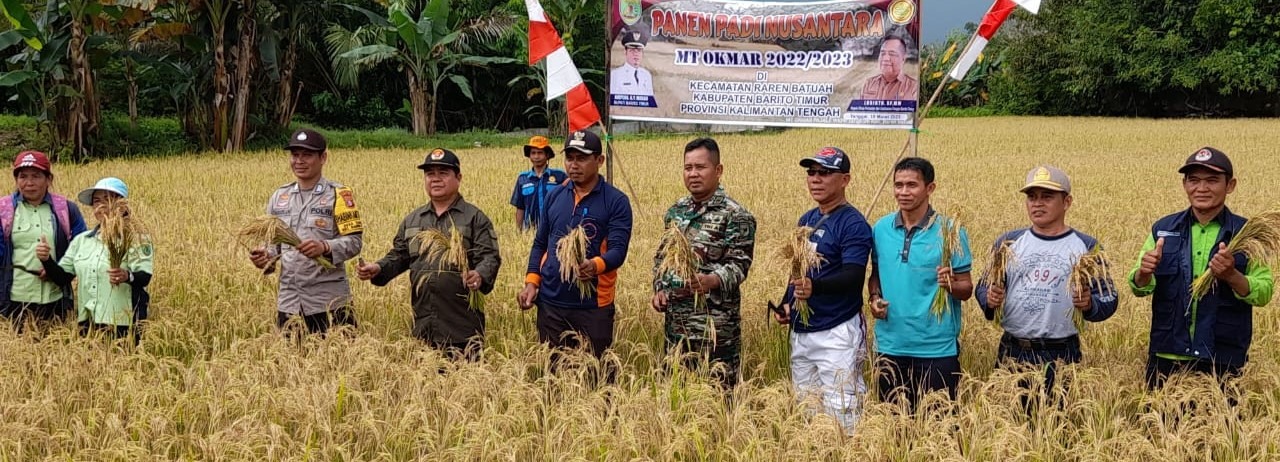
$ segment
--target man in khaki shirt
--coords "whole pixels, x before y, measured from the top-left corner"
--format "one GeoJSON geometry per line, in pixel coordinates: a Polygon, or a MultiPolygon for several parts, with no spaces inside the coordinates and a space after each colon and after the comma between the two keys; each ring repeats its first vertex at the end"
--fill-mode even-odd
{"type": "Polygon", "coordinates": [[[331,324],[356,325],[351,308],[351,294],[343,263],[358,256],[361,250],[363,225],[350,188],[323,177],[323,167],[327,160],[327,143],[320,133],[305,128],[294,132],[285,148],[290,151],[290,165],[297,181],[282,186],[274,192],[267,204],[266,213],[279,217],[303,240],[296,248],[280,245],[250,251],[250,259],[257,268],[272,272],[275,259],[280,259],[281,267],[278,301],[277,326],[284,328],[292,318],[299,318],[309,333],[326,333],[331,324]],[[314,259],[321,256],[334,264],[332,269],[321,268],[314,259]]]}
{"type": "Polygon", "coordinates": [[[864,84],[860,99],[869,100],[918,100],[919,86],[918,80],[902,72],[906,60],[907,50],[904,39],[898,36],[890,35],[884,39],[880,48],[879,65],[881,73],[868,79],[864,84]]]}

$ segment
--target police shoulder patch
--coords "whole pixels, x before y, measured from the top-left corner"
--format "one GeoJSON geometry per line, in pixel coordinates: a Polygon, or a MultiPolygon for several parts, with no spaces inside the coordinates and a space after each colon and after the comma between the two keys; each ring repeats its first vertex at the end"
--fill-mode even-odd
{"type": "Polygon", "coordinates": [[[348,187],[337,187],[335,190],[335,199],[333,211],[334,220],[340,235],[346,235],[363,232],[363,223],[355,203],[353,191],[348,187]]]}

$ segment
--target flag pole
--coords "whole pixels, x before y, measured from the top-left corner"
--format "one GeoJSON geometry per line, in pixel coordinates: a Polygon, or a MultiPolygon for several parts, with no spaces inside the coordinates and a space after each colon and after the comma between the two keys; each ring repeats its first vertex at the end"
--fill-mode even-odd
{"type": "Polygon", "coordinates": [[[604,21],[604,36],[606,40],[604,48],[604,68],[606,72],[605,81],[610,83],[605,84],[605,95],[602,119],[600,125],[605,136],[605,153],[606,181],[614,182],[613,163],[614,153],[611,136],[612,120],[610,116],[611,81],[610,72],[612,45],[611,27],[614,19],[612,6],[609,12],[609,20],[604,21]]]}
{"type": "MultiPolygon", "coordinates": [[[[917,155],[913,148],[916,144],[919,127],[949,81],[950,71],[944,73],[940,82],[922,110],[917,113],[913,120],[913,128],[907,141],[893,162],[895,166],[906,154],[909,149],[913,152],[913,157],[917,155]]],[[[893,174],[892,164],[889,170],[884,177],[871,202],[864,212],[868,214],[872,212],[893,174]]],[[[963,52],[958,56],[964,56],[974,43],[976,33],[969,38],[963,52]]]]}

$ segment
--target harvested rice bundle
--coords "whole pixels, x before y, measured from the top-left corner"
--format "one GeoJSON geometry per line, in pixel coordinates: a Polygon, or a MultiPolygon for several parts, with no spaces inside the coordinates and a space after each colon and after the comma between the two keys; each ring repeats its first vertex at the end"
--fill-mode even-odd
{"type": "MultiPolygon", "coordinates": [[[[457,272],[463,279],[469,267],[467,252],[462,236],[456,227],[451,227],[448,235],[436,228],[429,228],[421,231],[412,238],[418,242],[419,248],[419,254],[429,261],[434,261],[440,269],[436,272],[457,272]],[[443,269],[447,267],[455,268],[455,271],[443,269]]],[[[479,289],[469,289],[467,297],[469,309],[482,310],[485,304],[484,294],[479,289]]],[[[416,290],[421,290],[430,278],[430,274],[424,276],[418,281],[416,290]]]]}
{"type": "MultiPolygon", "coordinates": [[[[781,247],[781,256],[789,265],[789,275],[791,280],[796,280],[807,276],[814,269],[818,268],[824,263],[824,259],[810,240],[814,228],[803,226],[795,229],[781,247]]],[[[801,323],[808,325],[808,321],[812,311],[806,300],[796,300],[793,306],[801,323]]]]}
{"type": "Polygon", "coordinates": [[[680,229],[674,221],[664,233],[659,245],[658,252],[662,257],[656,270],[658,276],[669,275],[682,281],[683,287],[691,289],[695,308],[701,308],[705,306],[705,298],[695,290],[692,290],[696,280],[701,263],[701,259],[694,250],[684,231],[680,229]]]}
{"type": "MultiPolygon", "coordinates": [[[[1248,259],[1270,264],[1276,262],[1280,254],[1280,209],[1262,213],[1249,219],[1241,229],[1226,246],[1226,252],[1231,255],[1242,252],[1248,259]]],[[[1211,291],[1217,283],[1210,269],[1207,269],[1191,283],[1191,295],[1193,300],[1198,300],[1211,291]]]]}
{"type": "MultiPolygon", "coordinates": [[[[1073,294],[1078,290],[1083,290],[1091,293],[1093,287],[1098,287],[1102,294],[1114,296],[1114,288],[1111,284],[1110,267],[1109,257],[1096,244],[1088,253],[1080,257],[1072,268],[1069,287],[1073,294]]],[[[1072,308],[1073,321],[1078,331],[1082,331],[1084,327],[1084,321],[1082,311],[1072,308]]]]}
{"type": "Polygon", "coordinates": [[[120,268],[129,250],[140,245],[150,245],[150,239],[146,228],[136,216],[130,212],[129,205],[127,199],[120,198],[97,206],[103,213],[103,219],[99,227],[99,235],[108,251],[109,267],[114,268],[120,268]]]}
{"type": "MultiPolygon", "coordinates": [[[[951,267],[953,256],[961,252],[959,235],[961,226],[957,217],[948,217],[940,213],[935,213],[930,222],[930,226],[935,222],[939,224],[941,254],[940,267],[951,267]]],[[[931,305],[931,312],[939,321],[949,308],[949,293],[950,287],[949,283],[946,291],[939,288],[931,305]]]]}
{"type": "MultiPolygon", "coordinates": [[[[296,247],[301,244],[302,240],[291,228],[278,217],[271,215],[264,215],[252,219],[238,231],[237,235],[242,245],[250,249],[263,245],[276,245],[281,244],[296,247]]],[[[336,268],[332,263],[323,257],[316,257],[312,259],[321,267],[327,269],[336,268]]],[[[274,264],[274,260],[268,267],[268,271],[274,264]]],[[[274,258],[279,259],[279,254],[274,258]]]]}
{"type": "MultiPolygon", "coordinates": [[[[983,278],[990,288],[998,288],[1002,290],[1006,288],[1006,283],[1007,269],[1016,262],[1016,257],[1012,250],[1013,240],[1006,240],[993,249],[990,261],[986,270],[983,278]]],[[[994,308],[994,322],[998,325],[1002,325],[1002,320],[1004,308],[1002,306],[994,308]]]]}
{"type": "Polygon", "coordinates": [[[573,281],[577,287],[581,297],[586,298],[594,292],[592,285],[587,281],[580,278],[578,267],[587,261],[588,238],[581,225],[573,228],[570,232],[556,242],[556,253],[560,266],[560,277],[563,282],[573,281]]]}

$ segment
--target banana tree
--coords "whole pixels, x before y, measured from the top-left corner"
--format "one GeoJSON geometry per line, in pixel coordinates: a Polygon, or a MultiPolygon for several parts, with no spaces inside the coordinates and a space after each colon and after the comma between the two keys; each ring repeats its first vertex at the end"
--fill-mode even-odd
{"type": "Polygon", "coordinates": [[[326,36],[336,74],[349,77],[382,62],[395,62],[404,74],[408,84],[413,134],[432,135],[436,130],[436,116],[441,86],[446,82],[452,83],[465,98],[474,100],[469,83],[465,77],[457,72],[461,66],[482,66],[516,63],[514,58],[475,55],[474,45],[490,43],[515,24],[515,17],[499,9],[477,18],[461,18],[450,7],[449,0],[390,0],[386,16],[352,5],[344,5],[367,16],[371,23],[355,31],[348,31],[333,25],[326,36]]]}

